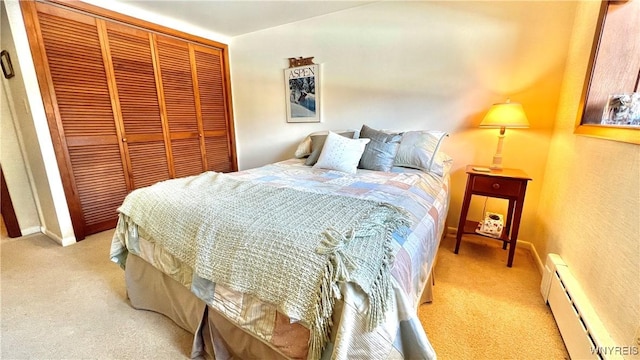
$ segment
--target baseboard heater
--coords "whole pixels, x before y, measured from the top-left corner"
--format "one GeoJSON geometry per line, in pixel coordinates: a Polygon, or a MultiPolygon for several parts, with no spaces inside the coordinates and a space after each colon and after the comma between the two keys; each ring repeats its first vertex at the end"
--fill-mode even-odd
{"type": "Polygon", "coordinates": [[[608,351],[611,347],[611,338],[592,308],[589,301],[582,291],[580,286],[568,267],[558,254],[549,254],[546,260],[541,287],[542,296],[551,309],[564,342],[571,359],[624,359],[613,351],[608,351]]]}

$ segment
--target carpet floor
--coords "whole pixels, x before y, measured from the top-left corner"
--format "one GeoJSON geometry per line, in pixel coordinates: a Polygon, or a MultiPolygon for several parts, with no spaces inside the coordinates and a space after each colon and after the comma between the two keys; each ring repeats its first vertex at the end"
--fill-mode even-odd
{"type": "Polygon", "coordinates": [[[540,292],[541,276],[529,251],[517,247],[512,268],[506,266],[508,251],[501,248],[502,243],[491,239],[470,236],[464,238],[458,255],[453,253],[455,239],[448,237],[441,243],[436,266],[433,302],[419,306],[418,315],[430,341],[440,359],[570,359],[550,309],[545,303],[540,292]]]}
{"type": "MultiPolygon", "coordinates": [[[[5,359],[187,359],[190,353],[192,336],[164,316],[152,312],[135,310],[128,303],[125,291],[124,272],[108,259],[112,230],[87,237],[79,243],[63,248],[43,235],[37,234],[14,239],[2,237],[0,244],[0,358],[5,359]]],[[[459,256],[452,253],[452,239],[444,239],[436,269],[436,283],[433,303],[420,306],[419,317],[440,359],[563,359],[568,357],[552,316],[539,293],[540,277],[528,252],[517,250],[513,268],[506,268],[506,252],[491,243],[464,241],[459,256]]]]}

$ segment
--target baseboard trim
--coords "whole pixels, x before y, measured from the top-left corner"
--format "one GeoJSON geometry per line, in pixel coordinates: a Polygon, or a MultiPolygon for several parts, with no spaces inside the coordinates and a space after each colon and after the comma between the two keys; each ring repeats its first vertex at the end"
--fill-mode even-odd
{"type": "Polygon", "coordinates": [[[38,226],[33,226],[35,227],[24,228],[26,229],[21,229],[21,232],[22,236],[25,236],[38,233],[41,233],[41,228],[38,226]]]}
{"type": "Polygon", "coordinates": [[[41,227],[41,232],[56,242],[64,247],[65,246],[71,245],[76,243],[76,241],[75,237],[71,237],[63,238],[52,232],[44,227],[41,227]]]}
{"type": "Polygon", "coordinates": [[[528,250],[531,255],[536,266],[538,270],[541,275],[543,274],[544,266],[535,247],[531,242],[521,240],[517,240],[517,247],[519,247],[528,250]]]}
{"type": "Polygon", "coordinates": [[[457,228],[453,227],[447,227],[447,232],[446,236],[449,237],[455,237],[457,233],[457,228]]]}
{"type": "MultiPolygon", "coordinates": [[[[540,274],[543,274],[544,266],[538,253],[533,243],[526,241],[521,240],[517,240],[517,247],[524,249],[529,251],[538,270],[540,274]]],[[[453,227],[447,227],[447,237],[455,237],[457,234],[457,228],[453,227]]]]}

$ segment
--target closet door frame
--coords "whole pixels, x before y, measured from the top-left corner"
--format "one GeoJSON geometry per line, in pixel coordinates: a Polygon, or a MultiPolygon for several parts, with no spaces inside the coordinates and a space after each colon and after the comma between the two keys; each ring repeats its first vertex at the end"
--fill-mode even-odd
{"type": "Polygon", "coordinates": [[[39,86],[42,96],[46,116],[57,161],[73,227],[76,240],[85,239],[85,222],[81,203],[72,168],[61,116],[57,106],[57,101],[44,43],[41,41],[42,35],[38,18],[36,5],[35,1],[19,1],[22,11],[39,86]]]}
{"type": "MultiPolygon", "coordinates": [[[[36,6],[36,2],[57,6],[67,10],[72,10],[96,18],[96,22],[102,43],[104,44],[105,25],[104,21],[111,21],[142,29],[150,33],[150,40],[157,33],[162,35],[176,38],[208,47],[218,48],[222,53],[224,90],[227,112],[227,134],[228,138],[232,171],[237,171],[237,155],[235,143],[235,133],[231,92],[228,45],[135,18],[79,1],[68,2],[63,0],[21,0],[20,5],[33,58],[44,107],[55,153],[76,239],[78,241],[84,239],[87,231],[80,199],[76,185],[68,149],[51,77],[39,23],[36,6]]],[[[131,165],[127,155],[126,145],[121,140],[120,145],[127,186],[131,186],[130,179],[131,165]]],[[[107,68],[112,104],[117,104],[117,90],[112,89],[113,74],[107,68]]],[[[116,124],[118,135],[122,139],[122,119],[118,118],[116,124]]],[[[161,113],[165,114],[164,107],[164,101],[160,101],[161,113]]],[[[172,158],[169,154],[167,160],[171,162],[170,169],[173,169],[172,158]]],[[[114,108],[114,112],[118,110],[116,117],[121,117],[119,109],[114,108]]],[[[103,45],[103,57],[107,55],[103,45]]],[[[156,41],[151,41],[154,47],[156,41]]],[[[201,134],[201,147],[203,140],[201,134]]]]}

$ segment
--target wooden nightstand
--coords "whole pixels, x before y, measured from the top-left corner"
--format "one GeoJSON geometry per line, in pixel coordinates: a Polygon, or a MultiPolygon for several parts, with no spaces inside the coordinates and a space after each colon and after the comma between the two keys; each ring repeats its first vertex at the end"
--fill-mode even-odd
{"type": "Polygon", "coordinates": [[[456,238],[456,244],[454,253],[458,253],[463,234],[472,234],[480,236],[484,236],[475,232],[478,222],[466,220],[472,195],[478,195],[490,197],[509,199],[508,210],[505,225],[501,236],[497,238],[486,236],[485,237],[503,241],[503,249],[506,249],[507,243],[510,243],[507,266],[512,267],[523,207],[527,184],[532,179],[520,169],[512,169],[492,170],[489,172],[473,171],[474,165],[468,165],[465,170],[468,175],[466,188],[462,206],[456,238]]]}

